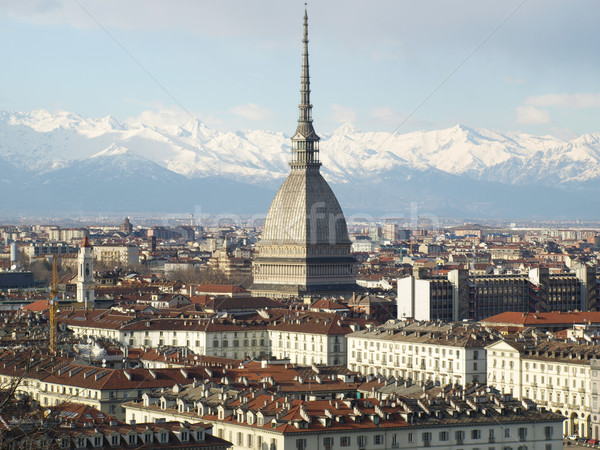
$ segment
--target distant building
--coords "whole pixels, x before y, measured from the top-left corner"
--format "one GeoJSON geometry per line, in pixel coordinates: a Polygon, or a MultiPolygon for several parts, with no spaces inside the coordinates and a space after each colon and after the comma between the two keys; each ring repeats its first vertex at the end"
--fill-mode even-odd
{"type": "Polygon", "coordinates": [[[52,229],[48,231],[49,241],[56,242],[62,241],[65,242],[70,242],[74,240],[81,240],[86,234],[86,230],[83,228],[67,228],[65,229],[52,229]]]}
{"type": "Polygon", "coordinates": [[[35,282],[34,277],[32,272],[22,271],[11,271],[9,272],[0,272],[0,290],[30,288],[35,286],[35,282]]]}
{"type": "Polygon", "coordinates": [[[139,248],[132,245],[101,245],[99,246],[94,246],[94,258],[96,262],[110,266],[135,266],[139,264],[139,248]]]}
{"type": "Polygon", "coordinates": [[[31,244],[20,247],[30,262],[35,258],[48,255],[56,255],[60,256],[65,255],[74,255],[78,253],[79,247],[76,245],[71,245],[64,243],[31,243],[31,244]]]}
{"type": "Polygon", "coordinates": [[[457,269],[436,275],[423,275],[419,270],[415,270],[414,275],[398,280],[398,319],[410,317],[419,320],[443,320],[447,321],[467,319],[478,320],[508,311],[518,312],[591,310],[596,308],[597,300],[595,267],[580,264],[572,273],[550,274],[548,269],[542,268],[531,269],[525,274],[516,275],[502,274],[469,275],[467,270],[457,269]]]}
{"type": "Polygon", "coordinates": [[[133,227],[131,223],[130,222],[128,217],[127,216],[124,220],[123,224],[120,227],[120,231],[125,234],[128,235],[132,233],[133,229],[133,227]]]}
{"type": "Polygon", "coordinates": [[[391,241],[394,241],[398,239],[398,225],[394,223],[386,223],[383,227],[383,239],[391,241]]]}

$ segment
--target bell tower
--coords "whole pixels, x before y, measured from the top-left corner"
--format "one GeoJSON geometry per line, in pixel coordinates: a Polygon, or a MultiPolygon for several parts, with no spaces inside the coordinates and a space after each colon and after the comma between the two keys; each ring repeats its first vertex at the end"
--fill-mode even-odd
{"type": "Polygon", "coordinates": [[[95,296],[93,270],[93,249],[86,234],[79,250],[78,257],[77,295],[77,302],[85,303],[85,307],[87,310],[88,305],[94,303],[95,296]]]}

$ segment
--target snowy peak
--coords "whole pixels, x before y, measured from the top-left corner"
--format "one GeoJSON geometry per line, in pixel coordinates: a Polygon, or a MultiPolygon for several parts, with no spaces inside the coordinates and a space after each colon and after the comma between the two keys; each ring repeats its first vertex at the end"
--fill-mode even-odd
{"type": "MultiPolygon", "coordinates": [[[[75,162],[103,158],[122,158],[146,160],[188,178],[216,176],[256,183],[276,181],[285,176],[289,170],[290,146],[289,138],[282,133],[256,130],[233,132],[221,132],[210,129],[197,119],[189,120],[178,125],[155,123],[120,122],[110,115],[96,120],[65,111],[54,113],[39,109],[28,113],[0,112],[0,158],[18,168],[36,173],[64,168],[75,162]]],[[[459,124],[447,129],[400,134],[385,132],[366,132],[357,130],[350,124],[344,124],[332,133],[322,133],[321,150],[324,175],[333,182],[345,182],[356,176],[370,176],[408,169],[422,171],[433,169],[450,174],[511,185],[538,183],[543,185],[572,184],[583,180],[600,182],[600,133],[588,134],[567,142],[550,136],[535,136],[519,133],[501,133],[459,124]]]]}
{"type": "Polygon", "coordinates": [[[121,156],[129,154],[130,155],[134,155],[130,150],[123,146],[114,143],[107,148],[91,156],[91,158],[104,157],[121,156]]]}

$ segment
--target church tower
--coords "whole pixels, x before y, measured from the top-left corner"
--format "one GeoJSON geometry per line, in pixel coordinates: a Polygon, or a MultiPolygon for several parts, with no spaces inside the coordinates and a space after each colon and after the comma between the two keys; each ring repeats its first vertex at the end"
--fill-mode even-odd
{"type": "Polygon", "coordinates": [[[251,289],[252,295],[273,297],[349,295],[358,290],[355,280],[355,261],[350,252],[351,245],[343,212],[334,194],[320,172],[319,149],[319,138],[313,127],[308,54],[308,19],[306,10],[304,15],[302,65],[299,113],[297,129],[291,140],[292,152],[290,164],[291,172],[275,196],[267,215],[260,240],[256,248],[253,266],[254,283],[251,289]]]}
{"type": "Polygon", "coordinates": [[[94,287],[93,266],[93,249],[86,234],[79,250],[78,257],[77,295],[77,302],[81,302],[84,303],[86,308],[90,305],[93,305],[95,297],[94,287]]]}

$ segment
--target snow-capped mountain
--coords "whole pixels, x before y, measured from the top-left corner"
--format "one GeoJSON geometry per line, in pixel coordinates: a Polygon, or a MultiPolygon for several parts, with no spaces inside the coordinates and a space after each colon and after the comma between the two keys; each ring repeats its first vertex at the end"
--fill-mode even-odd
{"type": "MultiPolygon", "coordinates": [[[[93,120],[68,112],[51,113],[41,109],[28,113],[0,112],[0,186],[4,186],[0,210],[33,211],[43,206],[62,210],[143,211],[190,210],[192,206],[215,201],[216,211],[265,212],[275,190],[287,174],[290,152],[289,137],[281,133],[266,131],[221,132],[210,129],[196,120],[176,126],[157,127],[139,123],[121,122],[110,116],[93,120]],[[102,202],[90,204],[89,195],[102,202]]],[[[573,215],[589,217],[600,190],[600,133],[589,134],[567,142],[553,137],[478,130],[459,125],[449,129],[401,134],[359,131],[347,124],[329,134],[321,133],[321,156],[324,175],[332,184],[344,207],[356,212],[373,213],[391,212],[404,213],[415,205],[431,213],[443,215],[536,215],[546,217],[573,215]]]]}

